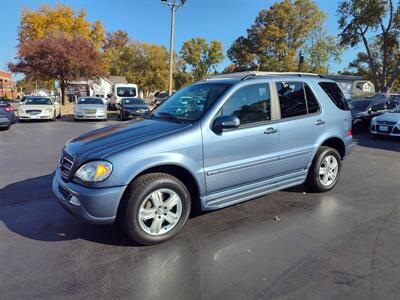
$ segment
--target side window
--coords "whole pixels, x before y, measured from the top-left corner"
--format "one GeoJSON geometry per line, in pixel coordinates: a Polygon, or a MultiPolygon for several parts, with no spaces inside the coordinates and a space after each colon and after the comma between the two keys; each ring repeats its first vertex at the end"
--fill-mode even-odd
{"type": "Polygon", "coordinates": [[[276,85],[278,93],[280,105],[281,115],[282,119],[296,116],[307,115],[307,108],[305,96],[302,82],[277,82],[276,85]]]}
{"type": "Polygon", "coordinates": [[[387,109],[392,109],[396,108],[396,103],[393,101],[388,101],[387,104],[387,109]]]}
{"type": "Polygon", "coordinates": [[[305,94],[306,92],[307,104],[308,112],[309,114],[316,113],[320,111],[320,108],[317,100],[315,96],[310,87],[306,84],[304,84],[305,94]]]}
{"type": "Polygon", "coordinates": [[[349,110],[349,108],[346,100],[344,95],[336,83],[330,82],[320,82],[319,84],[320,86],[338,108],[342,110],[349,110]]]}
{"type": "Polygon", "coordinates": [[[236,115],[240,120],[241,125],[271,120],[270,97],[270,93],[269,88],[267,83],[265,84],[260,84],[248,86],[242,88],[234,93],[225,103],[222,108],[222,115],[236,115]]]}
{"type": "Polygon", "coordinates": [[[382,103],[377,103],[372,105],[371,107],[372,111],[378,111],[385,110],[385,102],[380,102],[382,103]]]}

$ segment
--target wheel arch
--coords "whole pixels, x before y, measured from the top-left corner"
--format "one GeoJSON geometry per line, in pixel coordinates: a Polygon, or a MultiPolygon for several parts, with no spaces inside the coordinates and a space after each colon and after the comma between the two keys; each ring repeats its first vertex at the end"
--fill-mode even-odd
{"type": "Polygon", "coordinates": [[[342,160],[345,156],[346,152],[346,148],[345,144],[343,140],[337,137],[332,137],[325,140],[325,141],[321,143],[320,147],[323,146],[331,147],[332,148],[338,151],[340,155],[342,160]]]}
{"type": "MultiPolygon", "coordinates": [[[[168,174],[175,177],[181,181],[187,188],[191,196],[192,208],[198,210],[200,207],[200,183],[197,181],[195,176],[186,168],[182,166],[176,164],[172,164],[163,164],[149,167],[143,170],[132,178],[129,184],[133,182],[138,178],[143,175],[153,173],[163,173],[168,174]]],[[[127,188],[124,193],[125,195],[127,188]]],[[[120,200],[119,207],[121,204],[120,200]]]]}

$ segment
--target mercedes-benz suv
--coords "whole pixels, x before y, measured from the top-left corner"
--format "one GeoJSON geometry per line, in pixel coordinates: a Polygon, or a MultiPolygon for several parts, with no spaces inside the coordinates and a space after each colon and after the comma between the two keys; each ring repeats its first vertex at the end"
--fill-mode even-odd
{"type": "Polygon", "coordinates": [[[64,207],[82,220],[98,224],[120,223],[129,237],[142,244],[155,244],[169,239],[181,231],[189,216],[192,207],[198,206],[203,210],[214,210],[304,183],[314,192],[325,192],[331,190],[338,182],[343,160],[352,150],[352,118],[344,96],[335,82],[313,74],[245,72],[217,76],[189,86],[177,92],[153,111],[148,117],[91,131],[67,142],[62,151],[59,166],[56,170],[52,188],[54,193],[64,207]]]}

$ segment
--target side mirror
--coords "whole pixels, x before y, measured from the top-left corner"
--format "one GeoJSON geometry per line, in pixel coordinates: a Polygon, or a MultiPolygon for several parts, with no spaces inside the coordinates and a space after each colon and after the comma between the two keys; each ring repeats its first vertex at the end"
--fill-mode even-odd
{"type": "Polygon", "coordinates": [[[221,132],[225,129],[229,129],[238,128],[240,125],[240,121],[238,117],[233,115],[228,115],[230,116],[220,116],[215,119],[212,127],[215,132],[221,132]]]}

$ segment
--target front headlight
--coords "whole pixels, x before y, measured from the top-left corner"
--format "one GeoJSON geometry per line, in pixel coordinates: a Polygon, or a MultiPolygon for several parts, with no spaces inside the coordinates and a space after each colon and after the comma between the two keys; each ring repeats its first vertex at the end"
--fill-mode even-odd
{"type": "Polygon", "coordinates": [[[79,179],[85,182],[100,182],[106,180],[111,174],[113,167],[111,163],[106,161],[92,161],[83,165],[76,171],[75,176],[79,179]]]}
{"type": "Polygon", "coordinates": [[[18,109],[18,114],[24,114],[24,110],[22,109],[18,109]]]}
{"type": "Polygon", "coordinates": [[[48,113],[52,113],[53,111],[53,109],[46,109],[45,112],[48,113]]]}
{"type": "Polygon", "coordinates": [[[376,122],[376,117],[375,117],[371,119],[371,124],[375,124],[376,122]]]}

